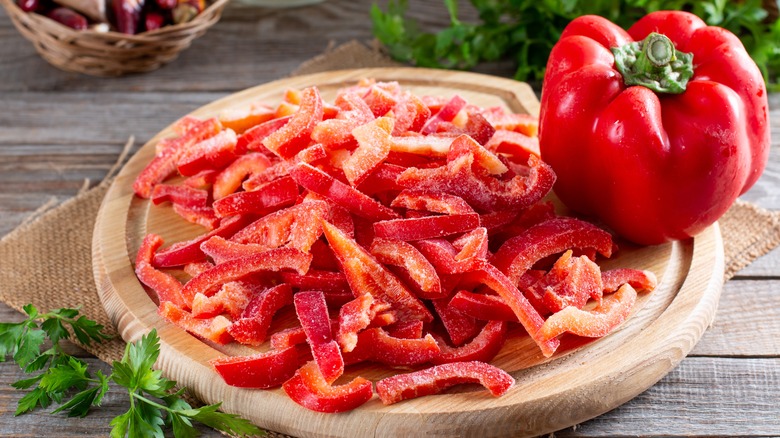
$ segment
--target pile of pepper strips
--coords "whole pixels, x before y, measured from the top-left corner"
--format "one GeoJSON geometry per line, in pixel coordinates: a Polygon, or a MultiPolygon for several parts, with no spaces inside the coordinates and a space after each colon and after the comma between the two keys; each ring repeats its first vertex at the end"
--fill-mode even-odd
{"type": "Polygon", "coordinates": [[[324,102],[316,87],[289,91],[276,107],[257,104],[232,110],[205,121],[186,116],[173,126],[179,136],[159,141],[155,156],[133,184],[136,194],[157,204],[166,203],[185,220],[205,226],[201,236],[162,248],[163,240],[153,233],[146,236],[136,259],[136,276],[157,295],[160,315],[200,338],[220,344],[237,342],[267,350],[254,356],[218,358],[211,363],[228,385],[258,388],[282,387],[295,402],[322,413],[354,409],[373,397],[373,384],[360,376],[345,384],[334,384],[349,365],[368,361],[388,366],[419,368],[378,381],[375,388],[384,404],[438,392],[458,383],[480,382],[497,396],[511,388],[515,379],[488,363],[502,348],[510,325],[519,323],[547,358],[555,353],[563,333],[589,337],[603,337],[628,317],[639,290],[652,290],[657,282],[651,272],[632,269],[600,270],[596,256],[610,257],[615,248],[610,234],[589,223],[555,214],[552,204],[543,200],[556,180],[553,170],[539,158],[535,119],[496,108],[479,108],[459,98],[418,97],[394,82],[363,81],[339,92],[333,104],[324,102]],[[293,312],[298,323],[282,330],[271,325],[293,312]],[[182,284],[171,272],[182,268],[191,278],[182,284]]]}

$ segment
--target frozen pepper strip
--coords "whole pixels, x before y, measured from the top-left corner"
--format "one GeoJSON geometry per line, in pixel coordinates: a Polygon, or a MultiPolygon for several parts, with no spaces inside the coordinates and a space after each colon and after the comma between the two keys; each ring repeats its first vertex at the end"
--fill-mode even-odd
{"type": "Polygon", "coordinates": [[[293,298],[296,313],[305,333],[316,364],[325,380],[330,383],[336,380],[344,372],[344,362],[338,345],[333,335],[324,294],[320,291],[306,291],[296,293],[293,298]]]}
{"type": "Polygon", "coordinates": [[[383,379],[377,382],[377,391],[382,402],[387,405],[413,398],[440,393],[454,385],[466,383],[479,383],[489,390],[493,396],[497,397],[506,393],[515,383],[515,379],[499,368],[479,361],[459,362],[439,365],[407,374],[401,374],[383,379]]]}
{"type": "Polygon", "coordinates": [[[298,353],[295,345],[282,349],[275,349],[249,356],[222,357],[208,361],[220,375],[228,385],[237,387],[267,389],[280,386],[294,375],[298,366],[298,353]]]}
{"type": "Polygon", "coordinates": [[[332,386],[322,375],[315,362],[308,362],[295,373],[293,377],[283,384],[283,389],[291,399],[303,407],[317,412],[332,413],[348,411],[354,409],[368,401],[373,395],[372,383],[361,377],[357,377],[347,384],[336,386],[332,386]]]}

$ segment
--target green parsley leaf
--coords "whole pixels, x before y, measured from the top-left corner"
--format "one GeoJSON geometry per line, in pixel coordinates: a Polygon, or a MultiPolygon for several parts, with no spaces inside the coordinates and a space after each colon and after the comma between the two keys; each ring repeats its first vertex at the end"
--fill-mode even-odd
{"type": "MultiPolygon", "coordinates": [[[[14,360],[21,368],[25,368],[28,364],[37,358],[40,354],[40,349],[45,340],[45,331],[35,328],[29,328],[29,325],[22,335],[16,347],[16,351],[13,356],[14,360]]],[[[29,323],[34,327],[37,326],[33,323],[29,323]]]]}

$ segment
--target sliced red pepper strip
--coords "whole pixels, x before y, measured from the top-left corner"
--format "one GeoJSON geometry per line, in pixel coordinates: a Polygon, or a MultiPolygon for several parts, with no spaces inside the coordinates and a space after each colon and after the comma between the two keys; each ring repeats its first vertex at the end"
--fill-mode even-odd
{"type": "Polygon", "coordinates": [[[264,245],[270,248],[284,246],[291,247],[307,252],[322,233],[321,220],[327,218],[330,212],[329,205],[324,201],[307,201],[296,205],[267,215],[250,224],[233,236],[230,240],[240,243],[255,243],[264,245]]]}
{"type": "Polygon", "coordinates": [[[173,211],[185,220],[194,224],[200,225],[209,230],[213,230],[218,227],[221,220],[210,206],[204,207],[191,207],[179,204],[172,204],[173,211]]]}
{"type": "Polygon", "coordinates": [[[210,297],[200,294],[196,294],[191,305],[193,317],[202,318],[213,317],[226,312],[230,315],[231,319],[237,319],[250,301],[255,293],[257,288],[243,282],[228,282],[223,285],[218,292],[210,297]]]}
{"type": "Polygon", "coordinates": [[[213,267],[188,281],[182,289],[182,295],[186,302],[191,302],[196,293],[200,292],[207,296],[213,295],[215,287],[226,282],[240,279],[250,274],[261,271],[279,271],[285,269],[291,269],[303,274],[307,271],[311,262],[311,255],[292,248],[278,248],[262,253],[231,260],[213,267]]]}
{"type": "Polygon", "coordinates": [[[426,158],[435,157],[446,157],[450,149],[453,139],[449,137],[442,137],[430,135],[426,136],[410,135],[404,136],[393,136],[390,140],[390,151],[397,153],[402,153],[419,155],[426,158]]]}
{"type": "Polygon", "coordinates": [[[200,247],[202,243],[216,236],[223,237],[229,237],[248,224],[251,218],[243,216],[239,216],[223,219],[219,227],[203,235],[196,237],[189,241],[175,243],[154,255],[153,265],[157,267],[166,267],[181,266],[190,263],[204,261],[206,257],[200,247]]]}
{"type": "Polygon", "coordinates": [[[514,162],[527,162],[530,155],[540,156],[539,142],[537,137],[530,137],[520,133],[508,130],[501,129],[496,131],[490,140],[486,143],[486,148],[498,154],[508,155],[514,162]]]}
{"type": "Polygon", "coordinates": [[[572,251],[568,250],[558,259],[548,273],[532,287],[540,291],[543,298],[544,305],[553,313],[557,312],[568,306],[573,306],[580,309],[591,299],[601,301],[603,286],[600,268],[586,256],[572,257],[572,251]]]}
{"type": "Polygon", "coordinates": [[[370,108],[362,98],[353,92],[346,92],[339,95],[336,99],[335,104],[343,109],[334,118],[320,122],[314,129],[311,136],[313,140],[324,145],[330,149],[339,148],[354,141],[352,134],[352,130],[373,120],[374,116],[370,108]]]}
{"type": "Polygon", "coordinates": [[[300,290],[321,290],[327,294],[331,292],[341,292],[346,291],[351,293],[347,280],[343,272],[339,272],[323,271],[311,269],[304,275],[289,271],[280,273],[280,276],[283,281],[291,286],[300,290]]]}
{"type": "Polygon", "coordinates": [[[403,321],[392,324],[394,325],[384,327],[389,335],[396,338],[411,339],[417,339],[422,338],[423,334],[424,324],[422,321],[403,321]]]}
{"type": "Polygon", "coordinates": [[[424,134],[436,133],[438,127],[441,122],[451,122],[462,108],[466,106],[466,101],[458,95],[455,95],[433,116],[429,119],[423,127],[420,132],[424,134]]]}
{"type": "Polygon", "coordinates": [[[397,218],[399,216],[391,209],[384,206],[372,198],[347,185],[307,163],[302,162],[297,164],[290,169],[290,175],[295,181],[306,189],[324,196],[336,204],[342,206],[355,215],[372,220],[380,220],[397,218]]]}
{"type": "Polygon", "coordinates": [[[388,310],[390,306],[385,303],[377,301],[369,294],[364,294],[342,305],[339,312],[339,322],[338,326],[337,339],[344,352],[349,352],[354,349],[358,341],[358,333],[370,326],[378,313],[388,310]]]}
{"type": "Polygon", "coordinates": [[[463,157],[473,157],[473,161],[472,166],[479,168],[482,172],[486,172],[491,175],[501,175],[507,172],[509,169],[499,157],[484,147],[471,137],[462,135],[455,139],[452,144],[447,156],[447,162],[454,162],[463,157]]]}
{"type": "Polygon", "coordinates": [[[137,254],[135,262],[135,273],[140,281],[155,292],[158,305],[165,301],[169,301],[180,307],[186,307],[181,293],[182,284],[174,277],[169,274],[156,270],[152,263],[153,257],[158,248],[163,244],[163,240],[159,235],[153,234],[148,234],[144,239],[137,254]]]}
{"type": "Polygon", "coordinates": [[[375,298],[391,304],[395,310],[413,320],[422,320],[428,322],[432,320],[432,316],[425,306],[393,275],[359,245],[334,226],[324,220],[323,225],[324,233],[345,274],[352,290],[356,296],[367,293],[371,294],[375,298]]]}
{"type": "MultiPolygon", "coordinates": [[[[467,153],[456,157],[445,165],[433,169],[409,168],[400,175],[396,183],[404,187],[440,191],[458,196],[464,199],[473,207],[482,211],[518,210],[525,208],[541,200],[551,189],[555,180],[555,175],[551,168],[535,156],[529,158],[529,169],[527,175],[516,175],[507,181],[475,172],[472,166],[478,162],[473,153],[467,153]]],[[[460,136],[453,143],[453,149],[458,142],[475,142],[467,136],[460,136]]]]}
{"type": "Polygon", "coordinates": [[[304,330],[316,364],[325,380],[331,383],[344,373],[344,362],[338,345],[333,336],[327,306],[324,295],[321,291],[306,291],[296,293],[293,298],[296,314],[304,330]]]}
{"type": "Polygon", "coordinates": [[[181,184],[188,187],[205,189],[211,186],[215,181],[219,171],[215,171],[209,170],[187,178],[181,184]]]}
{"type": "Polygon", "coordinates": [[[624,284],[613,294],[606,295],[602,300],[601,305],[590,311],[579,309],[575,307],[568,307],[550,316],[539,329],[538,335],[541,340],[545,341],[554,339],[566,331],[579,336],[590,337],[602,337],[608,334],[627,318],[636,300],[637,294],[633,287],[628,284],[624,284]]]}
{"type": "Polygon", "coordinates": [[[472,260],[479,258],[485,259],[488,254],[488,233],[486,227],[479,227],[465,234],[452,242],[453,246],[459,251],[455,258],[456,261],[472,260]]]}
{"type": "Polygon", "coordinates": [[[358,185],[380,165],[387,157],[390,151],[390,134],[393,128],[394,119],[387,117],[381,117],[353,129],[352,134],[359,145],[341,165],[347,179],[353,187],[358,185]]]}
{"type": "Polygon", "coordinates": [[[245,153],[248,151],[256,151],[261,153],[274,155],[264,146],[263,141],[270,135],[277,131],[289,122],[292,116],[284,116],[269,120],[254,127],[248,130],[239,136],[236,148],[237,153],[245,153]]]}
{"type": "Polygon", "coordinates": [[[263,144],[270,150],[279,156],[285,159],[291,158],[300,151],[309,145],[311,140],[310,136],[314,128],[323,118],[323,102],[316,87],[310,87],[303,90],[300,107],[287,124],[277,130],[269,135],[263,140],[263,144]]]}
{"type": "Polygon", "coordinates": [[[232,129],[226,129],[211,137],[199,142],[182,152],[177,162],[177,167],[180,174],[184,176],[192,176],[204,171],[222,169],[236,159],[235,149],[237,141],[237,137],[235,133],[232,129]]]}
{"type": "Polygon", "coordinates": [[[235,320],[228,330],[235,340],[241,344],[257,346],[262,344],[266,339],[268,329],[276,312],[285,306],[292,304],[293,300],[292,288],[286,284],[280,284],[264,291],[256,295],[250,300],[239,318],[235,320]]]}
{"type": "Polygon", "coordinates": [[[168,140],[160,140],[166,144],[146,166],[140,173],[133,184],[134,191],[139,197],[147,198],[151,196],[153,187],[175,173],[177,161],[183,152],[194,144],[217,134],[223,129],[217,118],[211,118],[194,124],[184,134],[177,138],[168,140]]]}
{"type": "MultiPolygon", "coordinates": [[[[220,112],[219,119],[222,124],[225,128],[233,129],[236,133],[240,134],[248,130],[273,118],[275,110],[260,102],[256,102],[240,107],[234,107],[226,109],[220,112]]],[[[245,154],[245,151],[240,152],[245,154]]]]}
{"type": "Polygon", "coordinates": [[[461,312],[456,308],[450,306],[448,297],[431,301],[433,306],[449,336],[450,340],[454,346],[460,346],[471,339],[478,334],[480,330],[475,319],[469,315],[461,312]]]}
{"type": "Polygon", "coordinates": [[[400,166],[383,162],[356,187],[361,192],[367,195],[372,195],[383,192],[394,191],[399,191],[404,188],[396,184],[397,177],[405,170],[405,167],[400,166]]]}
{"type": "Polygon", "coordinates": [[[209,362],[228,385],[236,387],[268,389],[280,386],[294,375],[298,366],[298,353],[295,346],[282,349],[273,349],[269,351],[248,356],[236,356],[222,357],[210,360],[209,362]]]}
{"type": "Polygon", "coordinates": [[[431,116],[431,111],[420,98],[408,91],[403,91],[392,111],[396,120],[396,122],[392,135],[397,136],[409,132],[419,132],[431,116]]]}
{"type": "Polygon", "coordinates": [[[243,244],[230,241],[218,236],[214,236],[202,243],[200,247],[204,254],[211,258],[215,264],[220,264],[233,259],[244,257],[249,255],[258,254],[265,252],[273,248],[260,244],[243,244]]]}
{"type": "Polygon", "coordinates": [[[406,366],[417,365],[429,362],[440,354],[440,347],[434,338],[429,334],[422,338],[408,339],[391,337],[383,328],[376,327],[366,329],[358,334],[358,342],[352,351],[344,354],[345,363],[351,364],[365,360],[370,360],[380,363],[393,366],[406,366]]]}
{"type": "Polygon", "coordinates": [[[657,280],[655,275],[652,271],[623,268],[619,268],[602,272],[603,290],[604,293],[611,293],[615,291],[623,284],[630,284],[636,291],[649,290],[653,290],[657,285],[657,280]]]}
{"type": "Polygon", "coordinates": [[[543,339],[538,336],[538,332],[545,321],[529,302],[525,296],[517,289],[512,281],[495,267],[491,264],[483,261],[479,263],[479,269],[471,273],[478,279],[497,293],[509,306],[513,311],[521,324],[540,348],[544,356],[548,357],[552,355],[561,343],[556,339],[543,339]]]}
{"type": "Polygon", "coordinates": [[[377,392],[384,405],[388,405],[409,399],[429,395],[437,394],[455,385],[465,383],[480,383],[496,397],[503,395],[514,385],[515,381],[509,374],[494,366],[477,361],[459,362],[439,365],[411,373],[397,375],[380,380],[377,384],[377,392]]]}
{"type": "Polygon", "coordinates": [[[441,350],[440,355],[433,359],[432,363],[437,364],[476,360],[484,362],[489,362],[497,355],[505,343],[508,323],[504,321],[493,320],[486,323],[477,336],[467,344],[456,348],[451,347],[444,342],[439,342],[441,350]]]}
{"type": "Polygon", "coordinates": [[[223,316],[219,315],[215,317],[203,319],[195,318],[187,311],[169,301],[161,302],[158,312],[165,319],[198,337],[204,339],[223,345],[233,341],[227,330],[230,324],[229,320],[223,316]]]}
{"type": "Polygon", "coordinates": [[[545,221],[530,228],[521,234],[505,242],[492,258],[492,263],[516,284],[522,275],[538,261],[545,257],[574,248],[593,248],[606,257],[610,257],[613,249],[611,236],[605,231],[587,222],[572,218],[559,217],[545,221]]]}
{"type": "Polygon", "coordinates": [[[482,111],[482,115],[498,130],[506,130],[518,132],[530,137],[536,137],[538,132],[538,119],[532,115],[526,114],[509,113],[501,107],[491,107],[482,111]]]}
{"type": "Polygon", "coordinates": [[[215,211],[218,216],[223,217],[249,213],[256,214],[263,214],[269,211],[293,204],[297,198],[299,193],[298,185],[289,177],[283,177],[268,183],[253,191],[239,192],[230,195],[215,201],[213,205],[215,211]]]}
{"type": "Polygon", "coordinates": [[[239,157],[224,169],[218,173],[213,183],[212,191],[213,199],[218,200],[236,192],[241,186],[244,180],[249,176],[262,172],[271,165],[271,161],[264,155],[259,153],[250,153],[239,157]]]}
{"type": "Polygon", "coordinates": [[[437,216],[430,216],[418,218],[400,219],[380,221],[374,223],[374,232],[376,237],[385,238],[391,238],[404,241],[411,241],[443,237],[473,230],[479,226],[479,215],[475,213],[461,214],[437,216]]]}
{"type": "Polygon", "coordinates": [[[401,192],[391,203],[391,207],[400,207],[414,210],[418,210],[449,215],[465,214],[474,213],[474,211],[468,203],[460,197],[444,193],[422,190],[408,189],[401,192]]]}
{"type": "Polygon", "coordinates": [[[306,408],[317,412],[332,413],[348,411],[356,408],[368,401],[373,395],[372,383],[361,377],[357,377],[347,384],[336,386],[332,386],[322,375],[314,362],[309,362],[298,370],[293,377],[283,384],[284,391],[293,401],[306,408]]]}
{"type": "Polygon", "coordinates": [[[472,317],[482,320],[487,320],[512,321],[517,322],[517,317],[509,306],[499,296],[474,293],[464,290],[459,290],[450,301],[449,305],[472,317]]]}
{"type": "Polygon", "coordinates": [[[474,271],[476,265],[474,264],[480,259],[472,258],[468,258],[461,260],[454,259],[458,253],[457,249],[449,242],[443,239],[427,239],[414,242],[417,249],[427,258],[440,274],[457,274],[474,271]]]}
{"type": "Polygon", "coordinates": [[[410,244],[399,240],[392,240],[379,238],[375,238],[370,249],[371,254],[380,262],[387,265],[397,266],[403,268],[419,289],[421,293],[417,294],[423,298],[430,299],[443,298],[441,283],[438,274],[433,266],[420,251],[410,244]]]}
{"type": "Polygon", "coordinates": [[[191,208],[208,208],[208,192],[204,190],[182,185],[173,185],[160,183],[155,186],[152,192],[151,199],[154,204],[158,205],[165,202],[169,202],[191,208]]]}

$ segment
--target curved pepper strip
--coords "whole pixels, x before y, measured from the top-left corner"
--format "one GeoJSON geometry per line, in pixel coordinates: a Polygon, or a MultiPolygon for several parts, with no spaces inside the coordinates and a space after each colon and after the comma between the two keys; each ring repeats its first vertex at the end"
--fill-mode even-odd
{"type": "Polygon", "coordinates": [[[297,112],[292,117],[288,123],[269,135],[262,142],[264,146],[285,160],[291,158],[296,154],[309,145],[311,134],[315,127],[323,118],[323,102],[316,87],[310,87],[303,90],[300,106],[297,112]]]}
{"type": "Polygon", "coordinates": [[[398,240],[392,240],[379,238],[375,238],[370,249],[371,254],[380,262],[389,265],[397,266],[403,268],[419,289],[418,296],[428,299],[444,298],[440,280],[438,274],[435,269],[422,253],[409,243],[398,240]]]}
{"type": "Polygon", "coordinates": [[[285,269],[291,269],[303,274],[307,271],[311,262],[311,255],[292,248],[278,248],[262,253],[231,260],[216,266],[196,276],[186,283],[182,290],[182,296],[186,302],[191,302],[196,293],[202,293],[208,297],[215,292],[215,287],[227,282],[240,279],[250,274],[262,271],[279,271],[285,269]]]}
{"type": "Polygon", "coordinates": [[[153,234],[148,234],[144,239],[138,252],[135,262],[135,272],[139,280],[154,291],[157,296],[157,300],[158,304],[169,301],[180,307],[186,307],[182,295],[182,284],[175,278],[169,274],[160,271],[155,268],[152,263],[153,257],[157,249],[163,244],[163,240],[159,235],[153,234]]]}
{"type": "Polygon", "coordinates": [[[208,191],[183,185],[174,185],[161,183],[154,186],[151,197],[152,202],[156,205],[166,202],[187,207],[193,209],[209,207],[208,200],[208,191]]]}
{"type": "Polygon", "coordinates": [[[635,290],[653,290],[657,285],[657,279],[653,272],[646,270],[640,270],[624,268],[618,268],[602,272],[603,293],[611,293],[615,291],[623,284],[630,284],[635,290]]]}
{"type": "Polygon", "coordinates": [[[470,383],[480,383],[495,397],[503,395],[514,385],[515,381],[509,374],[494,366],[477,361],[458,362],[439,365],[411,373],[397,375],[380,380],[377,384],[377,392],[384,405],[388,405],[412,398],[437,394],[457,384],[470,383]]]}
{"type": "Polygon", "coordinates": [[[219,236],[214,236],[209,239],[200,245],[201,251],[213,260],[217,265],[233,259],[244,257],[249,255],[258,254],[268,251],[273,248],[260,244],[245,244],[233,242],[225,239],[219,236]]]}
{"type": "Polygon", "coordinates": [[[440,354],[431,363],[438,364],[467,361],[475,361],[489,362],[497,355],[505,343],[508,324],[504,321],[495,320],[487,322],[476,337],[468,343],[459,347],[451,347],[443,342],[439,342],[441,350],[440,354]]]}
{"type": "Polygon", "coordinates": [[[235,133],[232,129],[226,129],[211,137],[201,141],[193,145],[182,153],[177,162],[177,168],[180,174],[184,176],[193,176],[205,171],[222,169],[232,162],[237,158],[235,151],[237,141],[237,137],[235,133]]]}
{"type": "Polygon", "coordinates": [[[183,152],[196,143],[220,133],[223,128],[216,118],[211,118],[204,121],[194,121],[180,137],[168,140],[161,140],[158,144],[166,143],[163,147],[139,174],[133,184],[133,190],[139,197],[149,198],[155,185],[163,181],[176,172],[176,163],[183,152]]]}
{"type": "Polygon", "coordinates": [[[450,301],[450,305],[464,313],[477,319],[489,321],[495,320],[504,321],[512,321],[517,322],[517,317],[509,306],[498,296],[481,294],[471,292],[464,290],[459,290],[450,301]]]}
{"type": "Polygon", "coordinates": [[[356,347],[350,352],[344,354],[345,363],[349,365],[367,360],[393,366],[408,366],[426,363],[437,357],[441,350],[433,336],[429,334],[424,337],[415,339],[397,338],[390,336],[383,328],[376,327],[367,329],[359,333],[356,347]]]}
{"type": "Polygon", "coordinates": [[[574,248],[593,248],[606,257],[611,257],[613,247],[611,236],[605,231],[587,222],[572,218],[559,217],[545,221],[530,228],[521,234],[505,242],[494,255],[492,259],[492,264],[505,274],[516,285],[524,273],[538,261],[548,256],[574,248]]]}
{"type": "Polygon", "coordinates": [[[432,305],[447,333],[452,344],[456,346],[460,346],[477,335],[480,329],[475,318],[462,312],[458,309],[451,306],[448,298],[432,300],[432,305]]]}
{"type": "Polygon", "coordinates": [[[326,201],[308,200],[307,201],[266,215],[247,226],[233,235],[230,239],[235,242],[260,244],[271,248],[285,246],[308,252],[314,243],[322,235],[321,220],[327,218],[330,212],[330,206],[326,201]]]}
{"type": "Polygon", "coordinates": [[[248,151],[254,151],[275,156],[263,144],[263,140],[287,124],[293,116],[284,116],[264,122],[244,132],[238,139],[236,149],[238,153],[245,153],[248,151]]]}
{"type": "Polygon", "coordinates": [[[229,343],[233,340],[227,330],[231,323],[228,319],[221,315],[210,318],[196,318],[190,313],[169,301],[166,301],[161,303],[158,309],[158,314],[175,325],[200,338],[212,341],[218,344],[224,345],[229,343]]]}
{"type": "Polygon", "coordinates": [[[280,284],[259,293],[252,298],[244,309],[239,318],[234,320],[228,331],[235,340],[241,344],[257,346],[262,344],[266,339],[267,333],[276,312],[285,306],[293,303],[293,296],[291,287],[287,284],[280,284]]]}
{"type": "Polygon", "coordinates": [[[637,294],[633,287],[628,284],[624,284],[614,294],[606,295],[602,300],[601,305],[591,311],[582,310],[574,307],[568,307],[550,316],[539,329],[538,336],[543,341],[551,340],[566,332],[585,337],[602,337],[608,334],[627,318],[636,300],[637,294]]]}
{"type": "Polygon", "coordinates": [[[363,181],[380,165],[385,161],[390,151],[390,134],[393,129],[394,119],[387,117],[380,117],[366,124],[359,126],[352,130],[352,134],[357,141],[358,146],[342,164],[342,168],[347,179],[353,187],[358,185],[363,181]]]}
{"type": "Polygon", "coordinates": [[[437,238],[470,231],[480,226],[479,215],[475,213],[433,216],[414,218],[387,220],[375,222],[373,225],[375,236],[381,238],[390,238],[405,241],[410,241],[437,238]]]}
{"type": "Polygon", "coordinates": [[[287,381],[283,385],[284,392],[294,401],[305,408],[315,411],[326,413],[334,413],[348,411],[354,409],[368,401],[373,395],[372,383],[361,377],[357,377],[347,384],[336,386],[332,386],[322,375],[314,362],[309,362],[303,366],[287,381]]]}
{"type": "Polygon", "coordinates": [[[229,386],[248,388],[268,389],[280,386],[294,375],[298,366],[298,353],[295,345],[282,349],[273,349],[267,352],[246,356],[223,357],[210,360],[209,363],[229,386]]]}
{"type": "MultiPolygon", "coordinates": [[[[555,180],[555,174],[550,167],[535,156],[528,158],[529,170],[526,176],[517,175],[506,181],[485,174],[488,170],[480,168],[475,173],[474,166],[478,161],[473,152],[457,156],[448,161],[446,165],[430,169],[418,168],[409,168],[399,176],[397,183],[404,187],[440,191],[458,196],[464,199],[473,207],[483,211],[520,210],[540,201],[551,189],[555,180]]],[[[460,142],[470,142],[479,145],[467,136],[462,136],[453,141],[453,148],[460,142]]]]}
{"type": "Polygon", "coordinates": [[[213,199],[218,200],[236,192],[241,186],[244,180],[252,175],[260,173],[271,166],[271,161],[264,155],[260,153],[251,153],[240,156],[216,175],[212,188],[213,199]]]}
{"type": "Polygon", "coordinates": [[[407,189],[399,193],[390,205],[392,207],[409,209],[449,215],[474,213],[473,208],[463,199],[457,196],[444,193],[423,190],[407,189]]]}
{"type": "Polygon", "coordinates": [[[767,163],[770,141],[767,94],[763,76],[737,37],[721,27],[709,26],[695,14],[679,11],[659,11],[646,15],[627,31],[601,17],[583,15],[569,24],[549,56],[541,102],[539,139],[542,156],[555,170],[559,178],[555,191],[567,207],[599,218],[621,235],[640,244],[654,244],[673,239],[684,239],[704,229],[724,214],[738,196],[752,187],[767,163]],[[671,85],[687,74],[691,79],[671,85]]]}
{"type": "Polygon", "coordinates": [[[470,274],[496,292],[507,304],[513,311],[521,324],[540,348],[545,357],[550,357],[561,343],[556,339],[548,339],[540,337],[538,333],[545,321],[528,300],[517,288],[512,281],[495,267],[489,263],[483,261],[480,265],[479,269],[470,274]]]}
{"type": "Polygon", "coordinates": [[[283,177],[268,183],[260,187],[253,191],[237,192],[217,200],[213,204],[214,210],[219,217],[225,217],[247,213],[262,215],[286,206],[292,205],[297,199],[299,192],[298,184],[289,177],[283,177]]]}

